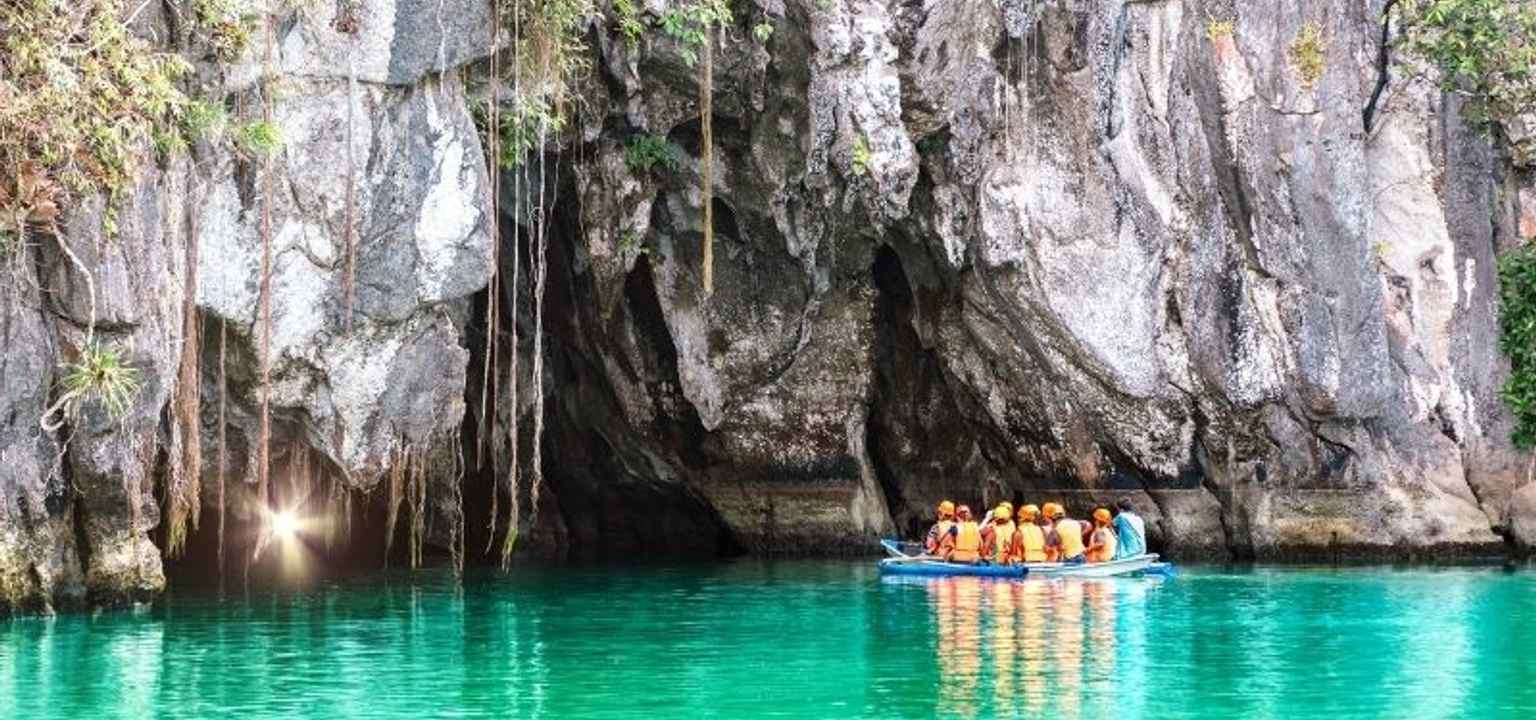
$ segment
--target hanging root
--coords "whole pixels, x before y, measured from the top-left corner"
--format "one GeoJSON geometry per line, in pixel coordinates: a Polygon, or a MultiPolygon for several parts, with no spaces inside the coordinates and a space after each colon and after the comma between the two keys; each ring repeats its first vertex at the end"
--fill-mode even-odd
{"type": "Polygon", "coordinates": [[[200,353],[201,335],[196,305],[198,290],[198,240],[193,213],[189,211],[185,254],[186,260],[182,322],[183,340],[173,401],[174,425],[172,436],[173,456],[169,482],[166,489],[167,522],[166,553],[173,558],[184,552],[188,523],[194,531],[199,523],[202,457],[200,425],[201,400],[200,387],[200,353]]]}
{"type": "Polygon", "coordinates": [[[227,322],[221,317],[220,324],[218,363],[218,384],[219,388],[218,411],[218,469],[218,536],[217,559],[221,589],[225,570],[225,533],[227,508],[226,495],[226,474],[228,469],[227,452],[227,406],[228,384],[226,368],[227,346],[227,322]]]}
{"type": "Polygon", "coordinates": [[[385,554],[384,563],[387,568],[392,550],[399,509],[405,491],[407,466],[410,454],[408,446],[402,443],[401,447],[392,453],[392,462],[387,474],[386,488],[387,498],[385,537],[385,554]]]}
{"type": "Polygon", "coordinates": [[[714,287],[713,258],[713,166],[712,101],[713,67],[713,23],[706,23],[704,28],[705,38],[703,45],[700,72],[699,98],[701,131],[701,187],[703,222],[702,275],[703,294],[707,298],[712,295],[714,287]]]}
{"type": "MultiPolygon", "coordinates": [[[[272,312],[271,301],[272,246],[273,166],[271,152],[264,155],[262,185],[263,201],[260,230],[262,251],[260,271],[259,310],[261,329],[259,360],[260,405],[259,412],[257,450],[257,495],[264,506],[260,515],[263,520],[263,535],[269,513],[265,511],[270,504],[269,489],[271,431],[270,424],[272,312]]],[[[264,70],[269,74],[273,68],[273,18],[268,14],[265,24],[265,47],[264,70]]],[[[261,90],[263,121],[271,125],[271,88],[264,86],[261,90]]]]}

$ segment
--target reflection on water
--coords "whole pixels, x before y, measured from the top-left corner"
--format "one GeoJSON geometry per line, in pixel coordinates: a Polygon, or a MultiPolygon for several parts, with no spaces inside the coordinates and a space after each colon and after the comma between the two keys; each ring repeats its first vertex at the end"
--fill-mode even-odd
{"type": "Polygon", "coordinates": [[[1192,570],[1175,579],[1017,581],[973,578],[881,580],[868,564],[747,562],[682,568],[587,568],[476,576],[460,586],[445,574],[385,575],[369,581],[236,598],[174,597],[153,611],[21,620],[0,624],[0,719],[404,717],[560,718],[755,717],[805,718],[1053,717],[1072,718],[1536,717],[1536,575],[1474,570],[1425,571],[1261,569],[1236,572],[1192,570]]]}
{"type": "Polygon", "coordinates": [[[1083,579],[1023,582],[967,577],[933,579],[926,583],[936,627],[938,707],[955,717],[1030,716],[1051,710],[1073,718],[1086,713],[1120,715],[1139,706],[1102,689],[1115,687],[1117,674],[1145,666],[1144,647],[1139,630],[1116,624],[1122,605],[1144,598],[1148,587],[1160,579],[1083,579]],[[983,707],[977,689],[984,688],[992,703],[983,707]],[[1124,651],[1119,647],[1123,635],[1129,635],[1124,651]]]}

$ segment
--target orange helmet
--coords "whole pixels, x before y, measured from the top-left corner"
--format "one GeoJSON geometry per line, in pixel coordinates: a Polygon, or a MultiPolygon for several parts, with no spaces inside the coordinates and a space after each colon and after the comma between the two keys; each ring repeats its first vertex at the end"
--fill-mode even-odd
{"type": "Polygon", "coordinates": [[[952,517],[955,513],[955,507],[954,503],[948,500],[944,500],[939,503],[937,507],[938,515],[942,518],[952,517]]]}
{"type": "Polygon", "coordinates": [[[1039,513],[1039,508],[1032,504],[1026,504],[1019,509],[1019,519],[1023,521],[1033,521],[1039,513]]]}
{"type": "Polygon", "coordinates": [[[1096,522],[1107,525],[1111,520],[1111,514],[1109,510],[1104,508],[1098,508],[1093,513],[1093,517],[1096,522]]]}
{"type": "Polygon", "coordinates": [[[1049,519],[1054,520],[1064,515],[1063,507],[1059,504],[1054,502],[1046,502],[1043,507],[1044,515],[1049,519]]]}

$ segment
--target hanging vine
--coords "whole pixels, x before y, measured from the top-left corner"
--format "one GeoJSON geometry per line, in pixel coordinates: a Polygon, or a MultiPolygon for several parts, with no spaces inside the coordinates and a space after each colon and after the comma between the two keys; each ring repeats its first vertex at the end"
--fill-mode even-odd
{"type": "Polygon", "coordinates": [[[199,247],[195,215],[190,209],[201,205],[194,190],[193,201],[187,205],[187,235],[185,241],[185,273],[182,308],[182,343],[173,401],[175,425],[173,433],[174,462],[166,490],[167,522],[166,553],[173,557],[180,555],[184,549],[189,526],[195,531],[199,520],[202,459],[200,417],[201,411],[200,372],[201,336],[197,311],[199,247]]]}
{"type": "MultiPolygon", "coordinates": [[[[266,508],[270,501],[269,490],[271,429],[270,405],[271,387],[272,293],[271,289],[272,253],[273,156],[277,147],[261,152],[262,168],[262,207],[260,227],[261,253],[259,296],[260,347],[259,352],[259,409],[257,451],[257,482],[258,516],[262,518],[263,536],[269,523],[266,508]]],[[[262,124],[268,128],[274,128],[272,121],[273,17],[270,13],[265,17],[264,38],[263,83],[261,90],[262,124]]]]}
{"type": "MultiPolygon", "coordinates": [[[[660,26],[665,34],[677,41],[685,63],[698,66],[701,145],[700,149],[702,233],[701,285],[703,294],[706,298],[713,294],[714,281],[713,262],[713,143],[712,120],[713,76],[713,48],[716,27],[725,28],[733,21],[728,0],[694,0],[663,14],[660,26]]],[[[759,35],[771,36],[771,30],[759,35]]]]}
{"type": "Polygon", "coordinates": [[[218,384],[219,390],[217,439],[218,443],[217,464],[218,485],[217,489],[218,511],[217,561],[221,589],[225,572],[225,541],[227,508],[226,491],[228,465],[227,452],[227,407],[228,385],[226,360],[227,356],[227,321],[221,317],[220,322],[218,359],[218,384]]]}

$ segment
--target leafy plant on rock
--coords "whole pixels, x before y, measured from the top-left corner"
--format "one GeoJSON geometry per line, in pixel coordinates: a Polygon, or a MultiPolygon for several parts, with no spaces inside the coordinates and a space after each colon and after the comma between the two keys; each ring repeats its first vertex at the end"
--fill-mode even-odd
{"type": "Polygon", "coordinates": [[[142,388],[141,372],[127,364],[118,350],[105,347],[93,340],[88,340],[77,360],[66,367],[59,381],[59,396],[43,416],[44,426],[51,430],[59,427],[49,419],[61,414],[65,419],[74,420],[78,418],[85,403],[93,400],[99,403],[111,418],[117,419],[125,416],[142,388]]]}
{"type": "Polygon", "coordinates": [[[664,136],[648,134],[632,136],[625,146],[625,163],[633,171],[643,173],[651,171],[655,167],[660,166],[668,170],[677,170],[680,164],[673,147],[664,136]]]}
{"type": "Polygon", "coordinates": [[[1500,286],[1500,347],[1511,362],[1510,376],[1502,391],[1503,398],[1514,417],[1515,425],[1511,438],[1521,448],[1536,446],[1536,250],[1529,246],[1523,246],[1505,254],[1497,263],[1500,286]]]}
{"type": "Polygon", "coordinates": [[[1443,90],[1465,97],[1464,111],[1469,120],[1486,131],[1496,122],[1506,121],[1536,108],[1536,4],[1506,0],[1400,0],[1395,8],[1401,27],[1397,45],[1437,67],[1443,90]]]}

